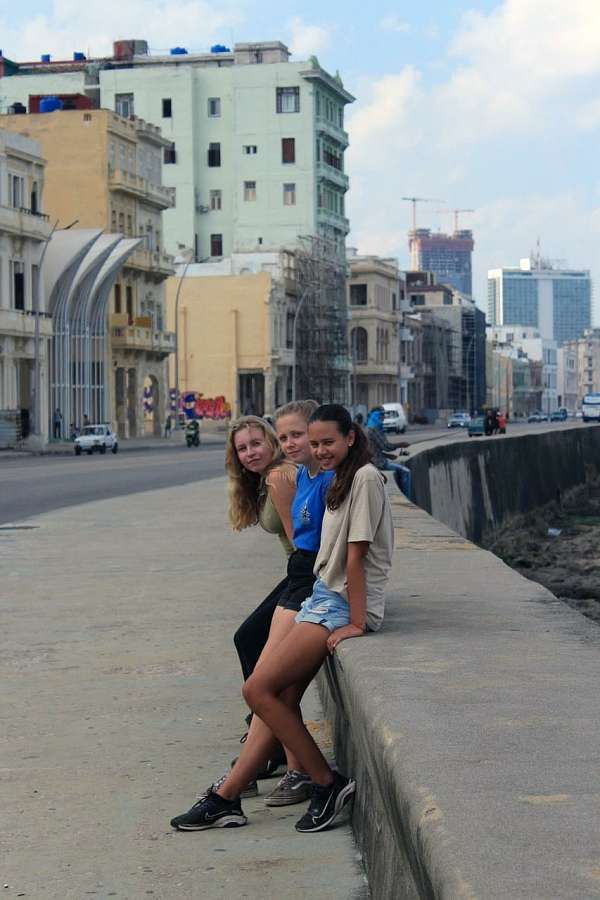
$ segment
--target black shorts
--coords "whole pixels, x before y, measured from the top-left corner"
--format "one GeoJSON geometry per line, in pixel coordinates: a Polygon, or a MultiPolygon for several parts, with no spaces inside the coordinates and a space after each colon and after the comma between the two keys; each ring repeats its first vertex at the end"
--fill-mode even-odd
{"type": "Polygon", "coordinates": [[[287,571],[288,581],[279,598],[277,605],[285,609],[298,612],[302,604],[312,593],[315,577],[313,570],[317,555],[315,552],[296,549],[289,558],[287,571]]]}

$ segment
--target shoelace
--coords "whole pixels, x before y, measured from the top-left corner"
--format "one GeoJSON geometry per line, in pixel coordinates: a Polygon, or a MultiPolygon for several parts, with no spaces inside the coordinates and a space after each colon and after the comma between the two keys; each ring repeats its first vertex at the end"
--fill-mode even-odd
{"type": "Polygon", "coordinates": [[[279,781],[277,785],[277,789],[286,787],[291,786],[299,780],[305,780],[306,778],[303,773],[293,770],[288,770],[279,781]]]}

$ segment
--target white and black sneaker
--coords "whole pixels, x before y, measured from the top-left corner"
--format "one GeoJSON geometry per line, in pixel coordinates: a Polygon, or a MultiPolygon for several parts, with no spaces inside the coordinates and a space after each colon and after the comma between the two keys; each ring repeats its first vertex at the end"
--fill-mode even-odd
{"type": "Polygon", "coordinates": [[[279,806],[291,805],[308,800],[311,795],[312,782],[309,776],[305,774],[294,770],[290,770],[282,777],[275,788],[265,798],[265,805],[274,807],[279,806]]]}
{"type": "Polygon", "coordinates": [[[356,782],[334,771],[334,782],[328,786],[324,786],[313,784],[311,801],[306,813],[295,825],[296,830],[304,833],[319,832],[330,826],[352,796],[356,788],[356,782]]]}
{"type": "Polygon", "coordinates": [[[243,813],[239,799],[231,801],[227,801],[211,789],[208,793],[199,799],[187,812],[172,819],[170,823],[172,827],[178,830],[188,831],[205,830],[211,828],[239,827],[247,824],[247,818],[243,813]]]}

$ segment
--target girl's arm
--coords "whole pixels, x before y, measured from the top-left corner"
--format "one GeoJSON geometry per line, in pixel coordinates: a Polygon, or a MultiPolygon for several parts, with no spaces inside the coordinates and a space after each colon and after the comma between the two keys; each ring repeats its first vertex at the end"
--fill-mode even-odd
{"type": "Polygon", "coordinates": [[[347,590],[350,609],[350,624],[334,630],[330,635],[327,641],[327,647],[331,653],[342,640],[364,635],[366,628],[366,580],[364,566],[364,558],[368,551],[369,541],[348,542],[347,571],[347,590]]]}
{"type": "Polygon", "coordinates": [[[293,544],[293,532],[292,513],[291,509],[296,490],[296,470],[289,467],[274,470],[267,476],[267,484],[270,496],[283,525],[288,540],[293,544]]]}

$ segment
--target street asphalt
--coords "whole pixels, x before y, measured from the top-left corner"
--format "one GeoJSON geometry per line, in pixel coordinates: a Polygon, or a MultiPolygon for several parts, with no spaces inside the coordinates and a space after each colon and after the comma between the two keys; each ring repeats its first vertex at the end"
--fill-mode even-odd
{"type": "MultiPolygon", "coordinates": [[[[0,530],[1,616],[0,658],[2,738],[2,896],[11,900],[81,900],[88,896],[126,900],[218,900],[315,897],[321,900],[356,900],[366,897],[366,887],[346,816],[328,833],[300,836],[293,827],[306,805],[267,810],[262,797],[276,782],[261,782],[262,796],[242,803],[251,823],[245,828],[178,834],[169,827],[169,818],[187,809],[206,786],[222,774],[238,751],[245,709],[240,693],[241,675],[231,636],[239,623],[281,577],[285,562],[275,539],[255,527],[235,536],[226,523],[225,478],[206,480],[98,501],[31,517],[20,527],[0,530]]],[[[48,476],[79,471],[130,472],[121,464],[136,465],[133,453],[127,457],[48,461],[29,467],[38,488],[48,476]]],[[[304,713],[326,750],[331,744],[313,692],[304,713]]],[[[143,473],[157,481],[162,463],[146,456],[143,473]]],[[[165,454],[164,466],[184,463],[177,455],[165,454]]],[[[222,451],[214,454],[222,468],[222,451]]]]}

